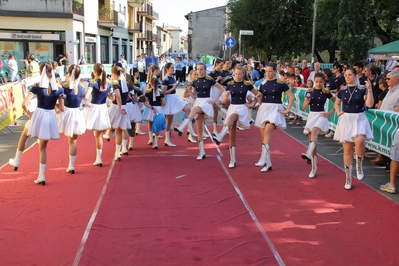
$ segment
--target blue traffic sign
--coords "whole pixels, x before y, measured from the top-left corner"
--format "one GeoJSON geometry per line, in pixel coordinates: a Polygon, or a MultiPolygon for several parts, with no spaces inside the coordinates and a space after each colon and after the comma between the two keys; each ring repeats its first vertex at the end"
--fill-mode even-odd
{"type": "Polygon", "coordinates": [[[225,44],[227,48],[231,48],[235,46],[236,42],[236,40],[232,37],[228,37],[225,42],[225,44]]]}

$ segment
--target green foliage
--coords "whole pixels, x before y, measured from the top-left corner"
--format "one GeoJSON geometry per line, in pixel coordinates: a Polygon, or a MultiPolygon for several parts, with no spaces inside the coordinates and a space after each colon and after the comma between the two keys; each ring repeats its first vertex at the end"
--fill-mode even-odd
{"type": "MultiPolygon", "coordinates": [[[[363,59],[367,56],[368,49],[372,48],[374,36],[380,38],[384,44],[399,39],[399,6],[396,0],[359,0],[355,1],[335,0],[317,0],[316,48],[317,52],[328,51],[330,55],[330,61],[334,58],[336,50],[341,50],[341,55],[352,61],[363,59]]],[[[273,57],[296,56],[304,53],[310,54],[311,47],[314,0],[284,0],[280,1],[274,0],[229,0],[228,5],[230,12],[230,24],[228,30],[232,32],[234,36],[238,36],[239,30],[254,30],[254,36],[244,36],[245,45],[247,50],[250,48],[259,54],[265,54],[268,60],[273,57]]]]}
{"type": "Polygon", "coordinates": [[[231,0],[228,4],[230,11],[230,31],[237,36],[239,30],[254,30],[254,36],[245,36],[245,45],[255,50],[261,50],[266,53],[269,59],[273,56],[282,56],[291,53],[299,54],[310,51],[311,39],[311,17],[312,11],[311,0],[299,0],[295,1],[289,0],[279,1],[273,0],[269,1],[259,0],[231,0]]]}

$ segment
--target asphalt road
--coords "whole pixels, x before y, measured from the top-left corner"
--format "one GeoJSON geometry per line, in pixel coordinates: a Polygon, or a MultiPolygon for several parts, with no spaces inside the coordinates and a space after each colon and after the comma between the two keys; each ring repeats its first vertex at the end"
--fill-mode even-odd
{"type": "MultiPolygon", "coordinates": [[[[365,175],[363,182],[367,184],[377,192],[375,193],[380,193],[390,199],[399,204],[399,194],[389,194],[379,190],[379,186],[388,182],[389,180],[389,174],[385,173],[385,168],[380,166],[376,166],[369,161],[378,155],[372,151],[367,151],[363,166],[365,175]]],[[[0,165],[8,164],[8,159],[14,157],[18,141],[24,125],[28,118],[24,116],[17,120],[18,124],[17,126],[10,126],[13,132],[6,128],[0,132],[0,165]]],[[[320,134],[317,149],[318,153],[340,168],[343,169],[343,153],[341,144],[332,139],[320,134]]],[[[302,133],[305,122],[304,120],[301,125],[291,125],[287,123],[287,129],[284,131],[305,145],[302,151],[297,151],[299,157],[302,152],[305,152],[308,141],[307,137],[302,133]]],[[[332,174],[342,178],[342,190],[344,183],[344,173],[340,171],[332,174]]],[[[184,88],[181,84],[177,90],[178,95],[182,98],[184,88]]],[[[175,115],[174,124],[180,124],[180,115],[175,115]]],[[[37,139],[29,139],[27,147],[30,147],[37,139]]],[[[253,110],[253,117],[256,118],[256,110],[253,110]]],[[[207,124],[212,124],[212,120],[207,120],[207,124]]],[[[223,124],[219,117],[218,125],[223,124]]],[[[212,130],[212,126],[208,126],[209,130],[212,130]]]]}

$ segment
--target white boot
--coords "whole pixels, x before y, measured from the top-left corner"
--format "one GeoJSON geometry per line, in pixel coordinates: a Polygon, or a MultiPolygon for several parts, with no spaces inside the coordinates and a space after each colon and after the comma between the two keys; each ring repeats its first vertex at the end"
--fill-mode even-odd
{"type": "Polygon", "coordinates": [[[191,132],[190,134],[189,132],[188,141],[192,143],[197,143],[197,142],[194,138],[191,132]]]}
{"type": "Polygon", "coordinates": [[[74,164],[76,157],[77,156],[73,156],[69,155],[69,161],[68,168],[66,170],[67,174],[68,173],[74,174],[75,173],[74,168],[74,164]]]}
{"type": "Polygon", "coordinates": [[[217,135],[213,137],[213,139],[217,145],[221,145],[220,144],[223,138],[227,133],[230,129],[228,126],[224,126],[222,129],[222,131],[217,135]]]}
{"type": "Polygon", "coordinates": [[[134,147],[133,143],[134,145],[134,137],[130,137],[129,140],[129,150],[133,150],[133,145],[134,147]]]}
{"type": "Polygon", "coordinates": [[[309,174],[309,178],[314,178],[316,176],[317,166],[317,156],[313,156],[311,159],[312,169],[310,173],[309,174]]]}
{"type": "Polygon", "coordinates": [[[154,134],[150,131],[149,132],[149,142],[146,144],[150,146],[153,145],[153,139],[155,136],[156,135],[152,135],[154,134]]]}
{"type": "Polygon", "coordinates": [[[348,166],[345,165],[344,167],[346,178],[345,189],[349,190],[351,189],[352,179],[352,165],[348,166]]]}
{"type": "Polygon", "coordinates": [[[217,136],[219,134],[217,130],[217,123],[214,122],[213,125],[213,136],[217,136]]]}
{"type": "Polygon", "coordinates": [[[259,167],[263,167],[266,163],[266,150],[269,149],[269,145],[267,144],[262,144],[262,150],[261,155],[258,162],[255,165],[259,167]],[[267,149],[266,147],[267,145],[267,149]]]}
{"type": "Polygon", "coordinates": [[[362,164],[364,157],[365,156],[357,156],[356,154],[356,170],[357,178],[358,180],[362,180],[364,178],[363,167],[362,169],[362,164]]]}
{"type": "Polygon", "coordinates": [[[121,145],[116,144],[116,148],[114,158],[115,161],[121,161],[120,151],[121,149],[121,145]]]}
{"type": "Polygon", "coordinates": [[[137,122],[135,127],[135,131],[136,135],[145,135],[145,133],[141,131],[141,122],[137,122]]]}
{"type": "Polygon", "coordinates": [[[94,163],[93,164],[93,165],[102,167],[102,149],[96,149],[96,159],[94,163]]]}
{"type": "Polygon", "coordinates": [[[165,146],[176,147],[176,145],[171,142],[170,139],[170,131],[166,131],[165,133],[166,139],[165,138],[164,144],[165,146]]]}
{"type": "Polygon", "coordinates": [[[173,127],[174,131],[178,132],[178,135],[181,136],[182,136],[182,134],[184,130],[184,128],[192,121],[188,118],[185,118],[179,127],[174,127],[174,129],[173,127]]]}
{"type": "Polygon", "coordinates": [[[23,152],[24,151],[19,151],[17,148],[16,153],[16,154],[14,158],[10,158],[9,161],[9,165],[13,166],[14,167],[14,171],[18,171],[17,170],[19,166],[20,162],[23,152]]]}
{"type": "Polygon", "coordinates": [[[230,162],[228,166],[230,167],[228,168],[234,168],[236,165],[235,150],[235,146],[231,146],[230,149],[230,162]]]}
{"type": "Polygon", "coordinates": [[[272,165],[270,156],[270,152],[269,145],[267,144],[265,144],[265,156],[266,164],[261,170],[261,172],[267,172],[271,170],[272,170],[272,165]]]}
{"type": "Polygon", "coordinates": [[[128,155],[127,144],[128,144],[128,140],[126,139],[122,139],[121,153],[122,155],[126,155],[126,156],[128,155]]]}
{"type": "Polygon", "coordinates": [[[188,133],[192,135],[194,137],[198,137],[198,136],[195,132],[193,128],[193,125],[191,121],[188,125],[188,133]]]}
{"type": "Polygon", "coordinates": [[[306,152],[307,153],[302,153],[302,155],[301,155],[303,159],[310,160],[312,159],[312,155],[314,150],[316,146],[314,143],[315,142],[309,142],[308,148],[306,152]]]}
{"type": "Polygon", "coordinates": [[[199,154],[197,158],[197,160],[201,160],[205,158],[206,158],[206,156],[204,148],[204,144],[203,140],[200,140],[198,143],[199,150],[199,154]]]}
{"type": "Polygon", "coordinates": [[[102,135],[102,137],[108,141],[110,141],[110,134],[111,130],[109,129],[107,129],[105,133],[105,134],[102,135]]]}
{"type": "Polygon", "coordinates": [[[154,149],[158,149],[158,136],[156,135],[155,134],[152,148],[154,149]]]}
{"type": "Polygon", "coordinates": [[[43,187],[45,184],[45,174],[46,164],[41,164],[40,162],[39,170],[39,174],[37,179],[35,180],[34,181],[35,184],[41,184],[43,187]]]}

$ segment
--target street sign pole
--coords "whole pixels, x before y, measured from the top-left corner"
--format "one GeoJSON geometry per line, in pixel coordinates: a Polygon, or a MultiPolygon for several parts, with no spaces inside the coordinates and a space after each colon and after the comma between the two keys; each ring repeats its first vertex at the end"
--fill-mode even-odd
{"type": "MultiPolygon", "coordinates": [[[[254,34],[253,30],[240,30],[239,33],[239,53],[241,53],[241,42],[242,42],[241,37],[243,35],[252,35],[254,34]]],[[[243,55],[244,53],[244,45],[242,44],[243,48],[242,49],[243,50],[242,53],[243,55]]]]}

